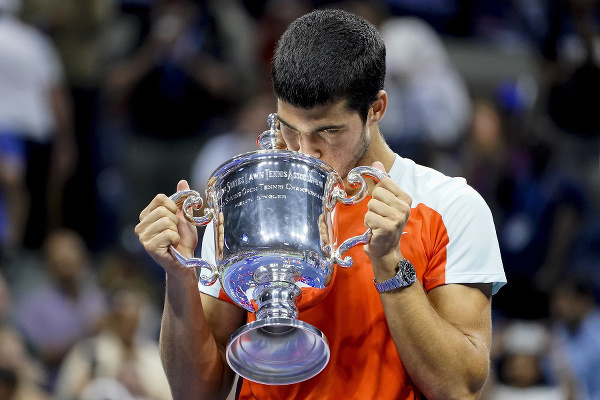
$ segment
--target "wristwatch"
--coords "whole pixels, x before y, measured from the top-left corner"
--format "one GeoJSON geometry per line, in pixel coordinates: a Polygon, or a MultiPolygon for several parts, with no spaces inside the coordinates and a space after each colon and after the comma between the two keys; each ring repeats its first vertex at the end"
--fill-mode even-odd
{"type": "Polygon", "coordinates": [[[380,293],[412,285],[416,280],[416,273],[413,265],[407,260],[403,258],[398,264],[396,268],[397,272],[394,276],[382,282],[378,283],[373,279],[376,288],[380,293]]]}

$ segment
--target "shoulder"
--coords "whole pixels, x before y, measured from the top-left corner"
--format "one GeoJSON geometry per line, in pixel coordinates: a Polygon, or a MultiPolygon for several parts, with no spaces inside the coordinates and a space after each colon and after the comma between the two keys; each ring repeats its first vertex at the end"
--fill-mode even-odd
{"type": "Polygon", "coordinates": [[[206,154],[211,154],[211,152],[216,150],[220,151],[231,152],[232,147],[236,144],[239,138],[237,136],[234,132],[225,132],[223,133],[219,133],[215,135],[208,140],[203,147],[205,150],[206,154]]]}
{"type": "Polygon", "coordinates": [[[21,62],[28,63],[26,71],[51,71],[47,73],[62,74],[62,66],[59,54],[51,38],[38,29],[15,20],[16,21],[6,21],[0,24],[0,46],[7,50],[11,50],[11,55],[21,62]]]}
{"type": "Polygon", "coordinates": [[[489,208],[479,193],[472,188],[463,177],[450,177],[434,169],[418,164],[411,160],[398,156],[390,172],[390,176],[401,188],[410,195],[413,201],[413,207],[421,204],[437,212],[443,216],[457,212],[461,213],[484,212],[489,212],[489,208]]]}
{"type": "Polygon", "coordinates": [[[192,170],[192,179],[194,186],[200,187],[204,187],[211,174],[222,164],[226,162],[233,157],[246,151],[250,151],[250,146],[243,142],[239,135],[234,132],[218,133],[209,139],[202,147],[195,158],[192,170]]]}
{"type": "Polygon", "coordinates": [[[449,177],[433,169],[416,164],[412,161],[398,157],[389,174],[405,192],[413,199],[412,208],[418,212],[411,212],[411,218],[423,222],[420,237],[432,238],[429,244],[430,255],[429,262],[434,259],[433,254],[441,256],[436,259],[444,269],[433,268],[427,279],[436,279],[439,283],[440,274],[444,276],[443,283],[493,283],[493,294],[506,282],[504,273],[492,214],[487,204],[478,192],[468,185],[465,179],[449,177]]]}
{"type": "Polygon", "coordinates": [[[4,33],[11,33],[10,41],[14,43],[15,41],[22,45],[26,46],[27,48],[32,46],[47,47],[53,48],[53,44],[50,38],[41,31],[34,27],[23,23],[21,21],[11,18],[0,18],[0,30],[4,33]]]}

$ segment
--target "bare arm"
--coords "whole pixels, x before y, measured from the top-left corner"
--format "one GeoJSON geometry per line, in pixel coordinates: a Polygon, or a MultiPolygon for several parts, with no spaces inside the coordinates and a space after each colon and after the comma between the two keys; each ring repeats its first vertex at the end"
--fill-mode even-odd
{"type": "MultiPolygon", "coordinates": [[[[428,399],[477,399],[488,375],[491,338],[491,284],[464,285],[454,284],[439,286],[426,293],[421,285],[416,283],[408,287],[387,292],[380,295],[390,332],[400,357],[412,380],[428,399]]],[[[401,236],[409,216],[412,199],[390,179],[384,179],[373,189],[373,198],[369,203],[369,209],[365,217],[365,225],[371,228],[373,233],[370,243],[364,249],[371,260],[376,280],[381,282],[395,275],[395,268],[398,262],[404,258],[399,245],[401,236]]]]}
{"type": "Polygon", "coordinates": [[[175,399],[225,399],[229,392],[235,375],[225,361],[225,345],[228,338],[244,321],[247,312],[233,305],[206,295],[199,294],[194,271],[190,269],[177,276],[167,274],[167,287],[160,338],[160,349],[164,367],[175,399]]]}
{"type": "Polygon", "coordinates": [[[476,286],[456,285],[443,285],[431,290],[428,296],[418,282],[408,288],[382,293],[381,298],[391,334],[399,354],[411,378],[428,399],[477,399],[488,375],[491,338],[491,284],[483,284],[476,286]]]}
{"type": "MultiPolygon", "coordinates": [[[[140,222],[136,227],[136,232],[147,251],[166,270],[166,292],[160,340],[161,355],[174,399],[224,399],[229,392],[234,375],[224,360],[224,347],[229,336],[245,322],[246,311],[235,306],[199,293],[195,270],[183,267],[170,255],[169,246],[174,244],[181,254],[190,258],[197,243],[197,234],[194,227],[187,222],[173,202],[164,195],[157,195],[147,208],[140,214],[140,222]]],[[[178,191],[187,188],[187,183],[183,181],[178,184],[178,191]]]]}

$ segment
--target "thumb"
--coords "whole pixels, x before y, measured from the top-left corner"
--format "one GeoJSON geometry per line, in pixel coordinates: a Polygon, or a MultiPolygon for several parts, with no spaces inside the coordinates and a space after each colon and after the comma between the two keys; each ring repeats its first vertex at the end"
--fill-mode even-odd
{"type": "Polygon", "coordinates": [[[373,167],[383,172],[386,172],[384,165],[379,161],[377,161],[372,163],[372,167],[373,167]]]}
{"type": "Polygon", "coordinates": [[[189,186],[188,182],[185,180],[180,180],[177,185],[177,191],[186,190],[190,189],[189,186]]]}

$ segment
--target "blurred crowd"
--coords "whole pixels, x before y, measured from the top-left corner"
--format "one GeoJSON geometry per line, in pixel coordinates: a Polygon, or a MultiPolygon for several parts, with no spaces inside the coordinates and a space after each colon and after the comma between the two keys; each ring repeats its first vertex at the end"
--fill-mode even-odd
{"type": "Polygon", "coordinates": [[[144,254],[133,231],[140,212],[157,193],[172,194],[181,178],[200,193],[215,168],[237,154],[256,150],[256,136],[267,128],[267,115],[276,110],[269,79],[270,55],[279,36],[293,19],[317,7],[340,7],[363,16],[379,28],[388,46],[388,111],[379,128],[397,153],[453,176],[462,176],[485,198],[493,212],[508,281],[493,300],[494,331],[491,374],[482,399],[551,399],[600,400],[600,120],[600,5],[598,0],[67,0],[0,0],[0,400],[75,399],[169,400],[170,394],[157,352],[164,279],[161,269],[144,254]]]}

